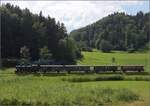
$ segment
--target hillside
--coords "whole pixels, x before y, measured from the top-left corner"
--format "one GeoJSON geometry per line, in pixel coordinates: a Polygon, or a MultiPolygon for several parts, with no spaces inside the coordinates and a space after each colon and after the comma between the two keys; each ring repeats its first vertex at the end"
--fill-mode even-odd
{"type": "Polygon", "coordinates": [[[149,37],[148,39],[149,33],[150,23],[149,19],[150,13],[144,13],[140,11],[134,16],[128,15],[124,13],[115,13],[103,18],[92,24],[82,28],[72,31],[70,34],[77,42],[81,48],[90,47],[99,49],[103,49],[104,47],[102,46],[105,46],[111,50],[128,50],[132,49],[133,50],[137,50],[142,48],[146,46],[148,42],[149,37]]]}

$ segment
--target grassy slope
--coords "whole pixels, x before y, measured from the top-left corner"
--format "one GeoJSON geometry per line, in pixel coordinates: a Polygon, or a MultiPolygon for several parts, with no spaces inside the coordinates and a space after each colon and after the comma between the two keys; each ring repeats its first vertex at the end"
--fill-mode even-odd
{"type": "Polygon", "coordinates": [[[116,59],[116,63],[119,65],[124,64],[130,65],[132,64],[136,64],[136,65],[140,64],[145,66],[145,70],[150,72],[150,61],[147,60],[150,60],[150,54],[148,53],[135,53],[119,52],[121,51],[110,53],[103,53],[99,51],[95,50],[92,52],[83,52],[84,58],[83,60],[79,61],[78,60],[78,64],[93,65],[111,64],[112,60],[112,56],[113,57],[116,59]]]}

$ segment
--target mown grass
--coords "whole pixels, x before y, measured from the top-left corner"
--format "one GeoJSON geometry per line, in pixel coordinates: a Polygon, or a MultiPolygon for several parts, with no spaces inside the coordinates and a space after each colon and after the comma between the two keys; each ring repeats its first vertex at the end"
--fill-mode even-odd
{"type": "Polygon", "coordinates": [[[112,58],[114,57],[116,61],[116,64],[121,65],[144,65],[146,71],[150,72],[150,56],[149,52],[143,52],[143,53],[141,52],[131,53],[119,51],[114,51],[111,53],[104,53],[100,51],[96,50],[92,51],[94,52],[83,52],[81,53],[85,56],[84,57],[82,60],[78,61],[78,64],[91,65],[105,65],[112,64],[112,58]]]}

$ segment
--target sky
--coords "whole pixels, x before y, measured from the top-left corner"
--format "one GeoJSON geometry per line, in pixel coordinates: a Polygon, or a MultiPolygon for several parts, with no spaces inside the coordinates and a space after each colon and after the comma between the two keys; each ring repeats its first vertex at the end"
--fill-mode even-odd
{"type": "Polygon", "coordinates": [[[115,12],[124,12],[127,14],[131,15],[135,15],[138,11],[149,12],[149,1],[144,0],[144,1],[139,0],[139,1],[134,0],[130,1],[129,0],[123,1],[124,0],[120,1],[7,1],[2,0],[1,3],[1,4],[5,3],[9,3],[8,2],[14,5],[18,5],[21,9],[27,8],[33,13],[39,14],[40,10],[46,18],[49,14],[49,16],[55,18],[56,20],[64,23],[67,29],[68,33],[73,30],[78,28],[83,27],[97,21],[102,18],[106,16],[115,12]]]}

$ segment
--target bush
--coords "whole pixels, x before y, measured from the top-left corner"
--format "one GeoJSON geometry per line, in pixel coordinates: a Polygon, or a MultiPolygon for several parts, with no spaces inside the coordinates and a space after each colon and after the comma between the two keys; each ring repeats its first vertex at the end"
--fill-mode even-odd
{"type": "Polygon", "coordinates": [[[129,48],[128,51],[128,53],[134,53],[135,51],[135,49],[133,48],[129,48]]]}
{"type": "Polygon", "coordinates": [[[115,81],[119,80],[123,80],[125,78],[121,75],[116,75],[112,76],[104,76],[100,77],[102,76],[95,78],[95,81],[104,81],[115,80],[113,81],[117,80],[115,81]]]}
{"type": "Polygon", "coordinates": [[[137,81],[150,81],[150,76],[127,76],[124,80],[137,81]]]}
{"type": "Polygon", "coordinates": [[[82,55],[80,50],[79,49],[76,51],[76,55],[77,59],[82,59],[83,57],[83,55],[82,55]]]}
{"type": "Polygon", "coordinates": [[[102,40],[100,44],[100,47],[99,48],[104,52],[110,52],[112,50],[112,46],[108,41],[104,40],[102,40]]]}
{"type": "Polygon", "coordinates": [[[93,51],[91,47],[83,47],[82,50],[85,51],[92,52],[93,51]]]}

